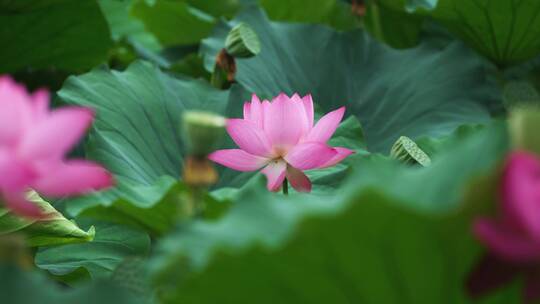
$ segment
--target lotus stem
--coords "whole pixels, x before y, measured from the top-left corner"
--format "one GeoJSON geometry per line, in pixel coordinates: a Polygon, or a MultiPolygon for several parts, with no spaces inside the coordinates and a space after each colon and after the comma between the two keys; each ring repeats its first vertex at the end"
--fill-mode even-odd
{"type": "Polygon", "coordinates": [[[286,178],[285,178],[283,182],[282,189],[284,195],[288,195],[288,182],[286,178]]]}

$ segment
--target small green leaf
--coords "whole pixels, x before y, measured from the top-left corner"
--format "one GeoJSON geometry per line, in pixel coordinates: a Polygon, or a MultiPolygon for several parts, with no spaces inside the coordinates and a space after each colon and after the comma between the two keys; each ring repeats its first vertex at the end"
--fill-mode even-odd
{"type": "Polygon", "coordinates": [[[0,235],[16,232],[23,232],[27,237],[27,241],[30,246],[42,246],[86,242],[90,241],[94,238],[95,232],[93,225],[86,231],[82,230],[75,222],[67,219],[51,205],[40,197],[36,192],[32,191],[28,195],[29,200],[36,204],[48,217],[44,219],[31,219],[18,216],[11,213],[9,209],[5,208],[0,208],[0,235]]]}

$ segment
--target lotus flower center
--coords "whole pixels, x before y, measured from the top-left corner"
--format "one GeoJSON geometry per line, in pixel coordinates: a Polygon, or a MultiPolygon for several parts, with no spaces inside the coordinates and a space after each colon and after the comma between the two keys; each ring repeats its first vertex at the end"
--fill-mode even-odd
{"type": "Polygon", "coordinates": [[[277,146],[273,147],[273,153],[276,157],[276,158],[281,160],[287,153],[288,151],[288,149],[282,146],[277,146]]]}

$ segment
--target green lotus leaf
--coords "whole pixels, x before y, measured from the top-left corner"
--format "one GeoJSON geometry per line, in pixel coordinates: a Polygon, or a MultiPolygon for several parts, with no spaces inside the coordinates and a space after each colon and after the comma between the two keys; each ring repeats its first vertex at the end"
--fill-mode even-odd
{"type": "MultiPolygon", "coordinates": [[[[231,302],[245,302],[256,297],[260,303],[349,303],[353,302],[380,303],[441,303],[449,300],[456,303],[472,303],[465,293],[462,283],[481,252],[481,248],[470,233],[471,220],[480,213],[489,212],[496,193],[493,172],[508,147],[505,130],[500,124],[467,135],[458,145],[441,154],[428,168],[410,167],[386,158],[366,158],[359,162],[355,172],[333,197],[299,194],[285,196],[264,191],[261,187],[264,182],[262,177],[251,181],[236,197],[236,202],[227,215],[212,223],[199,222],[189,226],[183,226],[160,243],[150,267],[162,303],[212,303],[226,299],[231,302]],[[212,292],[204,292],[206,286],[213,286],[212,292]]],[[[519,300],[519,289],[512,287],[493,294],[486,303],[509,303],[519,300]]]]}
{"type": "Polygon", "coordinates": [[[217,52],[223,47],[226,35],[237,22],[245,22],[253,28],[261,40],[261,53],[253,58],[237,61],[236,81],[248,91],[267,97],[276,96],[281,90],[291,95],[294,91],[302,94],[311,93],[321,112],[327,112],[343,105],[347,106],[347,114],[356,116],[362,124],[369,151],[388,153],[392,144],[402,135],[414,139],[421,136],[439,136],[447,134],[463,123],[486,123],[490,117],[490,111],[501,107],[500,93],[495,84],[489,78],[483,61],[459,42],[454,42],[441,49],[425,44],[409,50],[393,50],[375,41],[361,30],[339,33],[325,26],[289,24],[270,22],[261,10],[253,8],[243,12],[232,22],[219,24],[211,37],[203,41],[201,52],[205,57],[205,67],[212,72],[217,52]]]}
{"type": "Polygon", "coordinates": [[[380,0],[385,4],[397,9],[405,10],[417,16],[428,16],[443,25],[476,50],[496,63],[503,66],[518,63],[536,57],[540,52],[540,41],[537,37],[540,33],[540,2],[533,0],[498,0],[494,1],[486,0],[403,0],[380,0]]]}
{"type": "Polygon", "coordinates": [[[96,110],[97,114],[85,151],[88,157],[104,165],[115,175],[117,186],[111,190],[95,193],[85,197],[71,199],[66,202],[66,210],[74,216],[91,216],[96,218],[141,226],[151,233],[162,233],[171,227],[179,217],[178,203],[186,188],[179,180],[183,167],[183,163],[186,147],[181,138],[181,117],[184,110],[200,110],[212,112],[230,117],[240,115],[242,100],[229,101],[229,92],[216,90],[203,81],[184,78],[178,79],[162,72],[154,65],[143,62],[136,62],[129,66],[127,70],[121,72],[100,68],[83,75],[69,78],[58,95],[66,103],[87,106],[96,110]]]}

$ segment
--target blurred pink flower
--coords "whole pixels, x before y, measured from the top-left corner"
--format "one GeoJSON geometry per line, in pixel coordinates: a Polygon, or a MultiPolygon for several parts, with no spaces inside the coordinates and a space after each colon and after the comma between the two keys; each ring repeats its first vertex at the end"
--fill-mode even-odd
{"type": "Polygon", "coordinates": [[[473,231],[477,238],[487,247],[489,252],[477,266],[470,277],[469,286],[473,294],[481,294],[509,282],[516,275],[522,272],[525,276],[525,289],[524,296],[526,300],[536,299],[540,297],[540,161],[535,155],[524,152],[514,152],[508,157],[501,181],[501,202],[500,215],[498,219],[483,218],[477,219],[474,224],[473,231]]]}
{"type": "Polygon", "coordinates": [[[28,190],[32,189],[46,196],[59,196],[79,194],[92,190],[107,187],[113,183],[112,176],[102,167],[92,162],[81,160],[66,160],[65,155],[80,139],[93,120],[93,111],[80,107],[66,107],[52,111],[48,111],[49,101],[48,91],[41,89],[30,95],[25,87],[16,83],[8,76],[0,76],[0,195],[6,206],[15,212],[24,216],[37,217],[42,216],[41,212],[37,206],[27,200],[25,195],[28,190]]]}
{"type": "Polygon", "coordinates": [[[309,94],[301,98],[297,93],[290,97],[282,93],[270,101],[266,100],[262,101],[254,94],[251,101],[244,104],[244,119],[228,119],[226,128],[229,134],[240,149],[217,150],[208,157],[215,162],[238,171],[253,171],[263,168],[261,172],[267,176],[267,188],[272,191],[279,191],[285,177],[296,191],[307,192],[311,191],[311,182],[303,172],[305,170],[330,167],[338,163],[354,152],[343,147],[331,147],[326,144],[337,128],[345,112],[345,107],[340,108],[325,115],[314,125],[314,111],[312,98],[309,94]]]}

